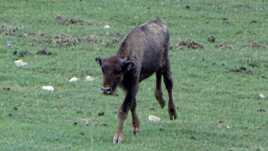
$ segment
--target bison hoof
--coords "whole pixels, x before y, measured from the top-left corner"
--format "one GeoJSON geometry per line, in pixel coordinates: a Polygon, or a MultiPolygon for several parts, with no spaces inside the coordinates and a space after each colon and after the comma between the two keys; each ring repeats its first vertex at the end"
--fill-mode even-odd
{"type": "Polygon", "coordinates": [[[163,102],[159,103],[161,108],[163,109],[165,106],[165,101],[161,101],[163,102]]]}
{"type": "Polygon", "coordinates": [[[175,109],[170,109],[169,112],[170,120],[175,120],[177,118],[177,114],[175,109]]]}
{"type": "Polygon", "coordinates": [[[121,133],[116,133],[113,138],[113,144],[118,144],[122,143],[123,139],[123,134],[121,133]]]}
{"type": "Polygon", "coordinates": [[[135,135],[139,132],[139,128],[137,127],[133,127],[133,134],[135,135]]]}

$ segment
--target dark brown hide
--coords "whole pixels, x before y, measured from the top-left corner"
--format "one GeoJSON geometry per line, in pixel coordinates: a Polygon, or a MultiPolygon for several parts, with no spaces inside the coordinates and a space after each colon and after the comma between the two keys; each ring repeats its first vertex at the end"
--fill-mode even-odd
{"type": "Polygon", "coordinates": [[[146,23],[135,28],[129,33],[121,43],[119,50],[116,55],[104,59],[96,58],[96,61],[101,65],[103,76],[103,86],[102,90],[104,94],[113,94],[118,85],[125,90],[126,95],[124,100],[118,111],[118,125],[116,133],[113,139],[113,143],[120,143],[123,139],[123,124],[127,116],[129,110],[131,110],[133,130],[135,135],[139,129],[139,120],[136,111],[136,96],[138,89],[139,82],[156,73],[156,86],[155,95],[161,107],[163,108],[165,104],[162,94],[161,83],[163,76],[165,85],[167,89],[169,97],[168,108],[170,119],[173,120],[177,117],[174,103],[173,102],[172,90],[173,84],[171,75],[170,66],[168,55],[169,41],[169,33],[167,29],[167,26],[158,19],[146,23]]]}

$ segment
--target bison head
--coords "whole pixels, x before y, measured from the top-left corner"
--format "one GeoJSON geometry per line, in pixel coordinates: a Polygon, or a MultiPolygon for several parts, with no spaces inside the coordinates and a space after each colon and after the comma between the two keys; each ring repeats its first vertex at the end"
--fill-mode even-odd
{"type": "Polygon", "coordinates": [[[96,58],[96,62],[100,65],[102,71],[103,77],[103,86],[101,89],[102,93],[105,94],[109,95],[113,95],[119,83],[123,80],[124,76],[125,73],[133,69],[135,65],[133,62],[125,59],[123,59],[117,56],[113,56],[111,57],[102,59],[99,57],[96,58]]]}

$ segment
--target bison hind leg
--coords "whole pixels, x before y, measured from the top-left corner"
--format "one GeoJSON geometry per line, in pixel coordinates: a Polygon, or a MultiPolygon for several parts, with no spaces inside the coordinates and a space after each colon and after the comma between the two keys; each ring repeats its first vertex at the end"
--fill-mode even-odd
{"type": "Polygon", "coordinates": [[[170,120],[175,120],[177,117],[176,109],[173,99],[172,88],[173,90],[173,82],[171,74],[169,61],[167,58],[167,64],[163,69],[163,73],[164,81],[166,88],[168,92],[168,98],[169,96],[168,105],[168,111],[170,116],[170,120]]]}
{"type": "Polygon", "coordinates": [[[160,70],[156,72],[156,83],[155,96],[161,108],[164,108],[165,105],[165,101],[163,97],[162,89],[161,85],[162,77],[162,71],[160,70]]]}

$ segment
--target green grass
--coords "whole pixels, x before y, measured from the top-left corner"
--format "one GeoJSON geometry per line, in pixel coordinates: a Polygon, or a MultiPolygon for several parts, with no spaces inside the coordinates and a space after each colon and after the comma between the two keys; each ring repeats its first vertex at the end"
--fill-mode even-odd
{"type": "Polygon", "coordinates": [[[268,97],[268,28],[268,2],[261,0],[190,0],[150,0],[146,1],[130,0],[38,0],[0,0],[0,127],[0,150],[6,151],[37,150],[71,150],[75,151],[82,150],[98,151],[105,150],[136,150],[149,151],[153,150],[208,151],[268,151],[268,99],[258,99],[260,92],[268,97]],[[112,41],[120,39],[113,34],[125,35],[132,28],[158,16],[166,21],[169,27],[173,49],[170,52],[174,82],[174,94],[175,102],[178,108],[178,119],[174,121],[169,121],[167,109],[160,109],[154,97],[155,77],[153,76],[141,83],[137,98],[138,102],[138,112],[141,122],[141,132],[136,136],[132,136],[130,116],[125,124],[125,142],[120,145],[112,145],[112,139],[116,126],[116,111],[123,99],[123,94],[120,90],[118,97],[109,97],[101,95],[98,90],[101,85],[101,73],[93,58],[97,56],[108,56],[113,54],[117,51],[118,43],[112,41]],[[82,42],[69,46],[59,46],[55,41],[55,36],[63,33],[75,38],[91,35],[96,36],[97,42],[82,42]],[[28,50],[34,54],[21,58],[30,64],[25,68],[17,68],[13,62],[17,57],[12,54],[16,50],[28,50]],[[179,49],[175,47],[177,41],[191,39],[203,45],[205,49],[179,49]],[[56,22],[55,18],[60,15],[69,18],[80,19],[90,24],[79,24],[63,25],[56,22]],[[75,83],[67,82],[73,75],[83,79],[87,74],[97,78],[92,83],[81,80],[75,83]],[[150,113],[161,117],[161,122],[157,124],[150,123],[147,118],[150,113]],[[54,54],[50,56],[39,56],[34,53],[45,47],[54,54]],[[51,85],[55,86],[55,92],[49,93],[40,89],[44,85],[51,85]],[[233,48],[222,49],[214,46],[225,42],[233,48]],[[211,34],[216,37],[216,43],[210,43],[206,40],[211,34]],[[249,47],[253,40],[262,47],[249,47]],[[32,36],[28,33],[45,33],[47,37],[36,35],[32,36]],[[12,48],[5,47],[7,41],[11,41],[12,48]],[[106,24],[111,25],[110,29],[103,29],[106,24]],[[98,116],[99,112],[104,112],[104,116],[98,116]],[[10,32],[17,27],[15,33],[10,32]],[[238,70],[245,67],[246,71],[238,70]]]}

